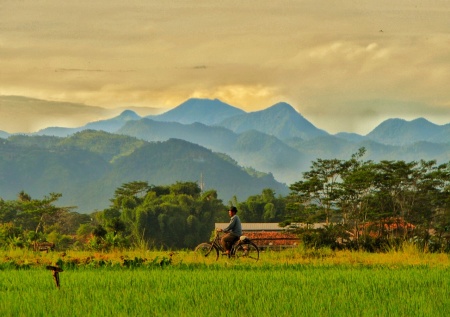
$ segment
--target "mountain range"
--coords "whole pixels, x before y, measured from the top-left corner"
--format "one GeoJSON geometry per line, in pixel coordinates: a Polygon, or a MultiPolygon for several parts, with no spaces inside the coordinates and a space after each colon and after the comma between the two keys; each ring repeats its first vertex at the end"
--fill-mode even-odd
{"type": "MultiPolygon", "coordinates": [[[[105,157],[103,152],[93,154],[100,155],[105,162],[105,166],[99,165],[98,171],[104,171],[101,177],[94,172],[90,173],[96,180],[86,180],[87,189],[84,195],[94,194],[93,188],[101,187],[99,183],[114,184],[104,190],[111,194],[114,186],[120,186],[120,181],[131,180],[144,176],[149,179],[157,174],[157,182],[167,184],[173,181],[198,180],[200,173],[208,178],[210,183],[218,186],[219,193],[225,200],[238,193],[250,195],[260,192],[262,183],[276,187],[279,194],[287,193],[287,186],[301,178],[303,172],[308,170],[313,160],[330,158],[347,159],[361,147],[365,147],[367,151],[364,158],[376,161],[385,160],[402,160],[406,161],[433,160],[443,163],[450,161],[450,124],[436,125],[422,118],[410,121],[396,118],[384,121],[365,136],[344,132],[332,135],[325,131],[314,126],[290,105],[282,102],[260,111],[247,112],[215,99],[190,99],[165,113],[142,116],[131,110],[125,110],[119,115],[103,120],[93,121],[75,128],[53,126],[31,133],[12,134],[4,131],[0,133],[0,137],[9,141],[29,137],[27,142],[39,147],[34,140],[41,138],[49,138],[57,140],[62,144],[86,132],[108,132],[108,139],[111,135],[131,138],[126,142],[144,142],[145,146],[124,150],[119,157],[105,157]],[[180,155],[195,157],[191,152],[194,148],[235,163],[225,169],[223,161],[219,164],[223,174],[218,175],[217,166],[208,171],[188,166],[193,171],[190,175],[178,167],[176,162],[182,162],[180,155]],[[221,186],[231,171],[225,171],[232,167],[249,176],[245,186],[255,186],[254,190],[234,189],[221,186]],[[167,153],[155,156],[154,151],[167,153]],[[146,169],[152,171],[149,175],[145,174],[146,169]],[[176,147],[180,148],[180,152],[174,151],[176,147]],[[118,172],[123,169],[127,173],[118,172]]],[[[76,147],[70,149],[92,156],[92,147],[83,149],[76,147]]],[[[109,144],[109,152],[114,152],[115,143],[109,144]]],[[[193,162],[204,162],[204,158],[196,158],[193,162]]],[[[93,204],[84,208],[95,208],[93,204]]],[[[85,184],[82,179],[77,184],[85,184]]]]}
{"type": "Polygon", "coordinates": [[[273,174],[278,181],[289,184],[298,180],[302,172],[308,169],[312,161],[318,158],[332,158],[347,159],[361,147],[366,147],[366,158],[376,161],[383,160],[434,160],[447,163],[450,159],[449,145],[450,135],[450,125],[436,125],[422,118],[410,121],[397,118],[386,120],[365,136],[352,133],[340,133],[332,135],[316,127],[295,110],[291,105],[281,102],[263,110],[248,113],[216,99],[190,99],[166,113],[141,117],[132,111],[125,111],[120,115],[110,119],[88,123],[84,126],[72,129],[62,128],[47,128],[34,133],[40,135],[50,135],[67,136],[72,133],[88,129],[100,130],[127,135],[151,142],[178,138],[200,145],[217,152],[226,153],[235,159],[240,165],[252,167],[260,171],[273,174]]]}

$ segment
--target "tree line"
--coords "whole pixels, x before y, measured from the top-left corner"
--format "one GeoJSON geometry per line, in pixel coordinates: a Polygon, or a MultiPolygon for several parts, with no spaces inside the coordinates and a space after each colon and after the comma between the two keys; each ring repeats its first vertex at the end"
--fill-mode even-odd
{"type": "Polygon", "coordinates": [[[135,181],[124,184],[115,190],[108,208],[88,214],[79,214],[70,207],[57,207],[56,203],[62,194],[53,193],[42,199],[33,199],[23,191],[18,194],[17,200],[7,201],[0,199],[0,248],[19,247],[30,247],[38,241],[54,242],[59,249],[106,250],[117,248],[138,248],[191,249],[199,243],[209,240],[215,222],[229,222],[227,210],[230,205],[238,206],[240,219],[244,222],[276,222],[292,231],[297,233],[306,246],[359,249],[377,251],[400,247],[405,242],[410,242],[427,251],[450,251],[450,164],[437,165],[435,161],[406,162],[402,161],[364,161],[365,148],[361,149],[347,160],[329,159],[319,159],[313,161],[309,171],[303,173],[301,180],[290,185],[290,194],[284,197],[275,193],[272,189],[264,189],[261,194],[248,197],[244,202],[235,197],[226,203],[219,199],[216,190],[202,191],[196,182],[179,182],[165,186],[150,185],[144,181],[135,181]],[[313,225],[320,223],[319,227],[313,225]]]}
{"type": "Polygon", "coordinates": [[[310,170],[303,175],[303,179],[290,186],[291,193],[288,198],[289,203],[287,208],[290,212],[292,221],[310,223],[322,222],[326,224],[320,235],[307,233],[305,234],[311,243],[328,239],[328,244],[339,247],[375,250],[392,247],[397,247],[406,241],[413,242],[423,249],[438,251],[442,250],[449,251],[450,211],[450,163],[437,165],[435,161],[406,162],[385,160],[378,162],[361,160],[365,153],[365,148],[361,148],[347,160],[330,159],[326,160],[320,159],[313,162],[310,170]]]}

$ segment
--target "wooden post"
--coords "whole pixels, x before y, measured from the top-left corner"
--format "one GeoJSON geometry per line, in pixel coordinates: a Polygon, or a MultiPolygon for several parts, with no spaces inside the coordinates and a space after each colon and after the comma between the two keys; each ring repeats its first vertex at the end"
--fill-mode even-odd
{"type": "Polygon", "coordinates": [[[46,266],[47,271],[48,270],[51,270],[52,272],[53,277],[55,281],[56,286],[59,290],[60,286],[59,272],[63,272],[63,269],[60,268],[55,266],[46,266]]]}

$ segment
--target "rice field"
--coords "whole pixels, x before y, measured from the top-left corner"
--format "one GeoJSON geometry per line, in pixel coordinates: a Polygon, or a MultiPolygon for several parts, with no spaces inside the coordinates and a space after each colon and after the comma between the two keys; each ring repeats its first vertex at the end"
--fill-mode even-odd
{"type": "Polygon", "coordinates": [[[448,316],[450,309],[450,268],[448,254],[388,254],[336,253],[324,251],[318,254],[289,250],[291,251],[262,253],[261,260],[253,264],[225,259],[214,261],[198,257],[191,252],[180,252],[174,255],[171,263],[166,262],[169,257],[165,252],[147,251],[139,257],[134,253],[124,254],[97,254],[69,253],[62,259],[60,254],[43,254],[12,252],[0,254],[0,316],[448,316]],[[49,262],[61,264],[65,271],[60,273],[61,287],[56,288],[50,271],[44,269],[49,262]],[[72,263],[75,258],[78,265],[72,263]]]}

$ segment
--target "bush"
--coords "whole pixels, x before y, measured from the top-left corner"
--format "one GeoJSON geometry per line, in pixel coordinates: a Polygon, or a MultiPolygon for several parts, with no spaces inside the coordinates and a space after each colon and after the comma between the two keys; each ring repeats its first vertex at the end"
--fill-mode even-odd
{"type": "Polygon", "coordinates": [[[298,232],[300,238],[306,247],[313,248],[320,248],[327,247],[333,250],[337,250],[347,248],[347,244],[350,239],[350,235],[347,230],[346,226],[339,224],[330,224],[323,228],[317,229],[300,229],[298,232]]]}

